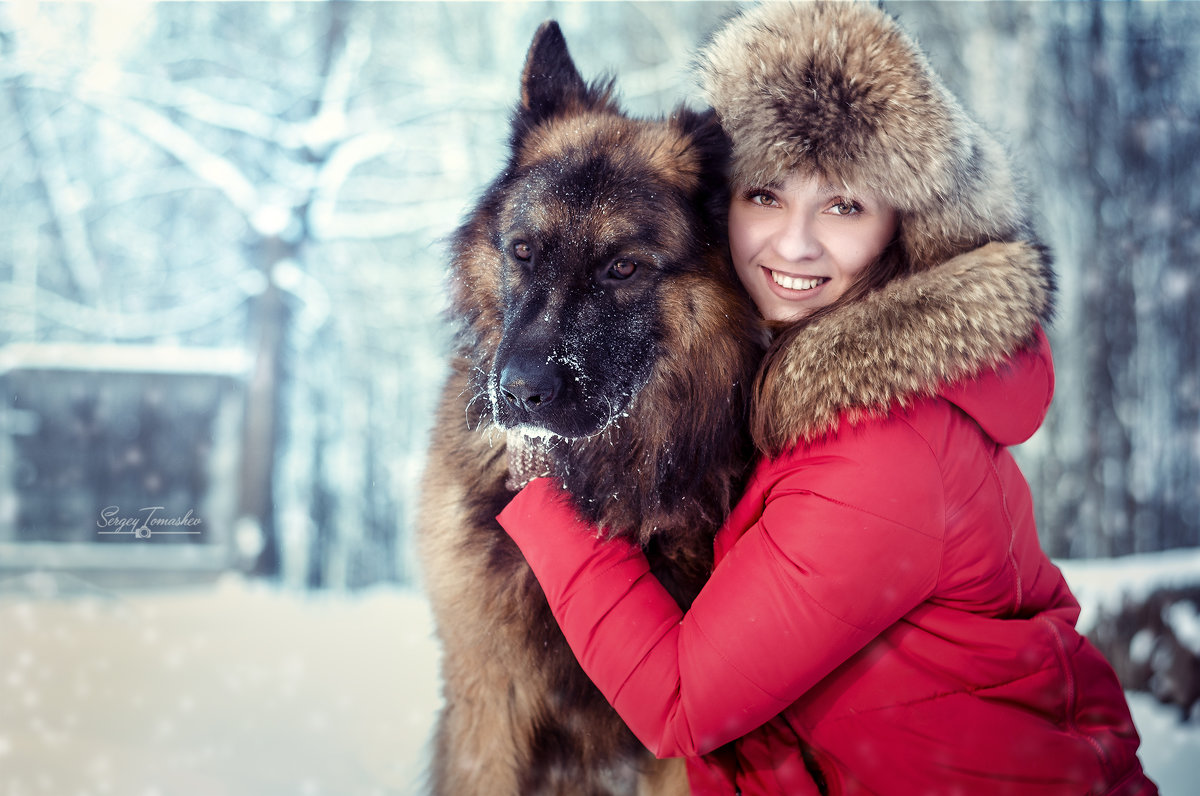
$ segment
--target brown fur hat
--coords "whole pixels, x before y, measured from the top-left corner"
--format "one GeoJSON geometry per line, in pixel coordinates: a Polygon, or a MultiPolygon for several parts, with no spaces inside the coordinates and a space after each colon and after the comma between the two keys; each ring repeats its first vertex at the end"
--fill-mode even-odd
{"type": "Polygon", "coordinates": [[[736,185],[761,186],[780,181],[790,172],[819,173],[853,189],[875,191],[902,213],[901,244],[913,270],[921,270],[990,241],[1026,238],[1026,223],[1005,152],[962,108],[933,72],[919,48],[888,14],[869,2],[832,1],[803,3],[766,2],[736,17],[717,32],[699,56],[700,84],[733,142],[733,176],[736,185]]]}

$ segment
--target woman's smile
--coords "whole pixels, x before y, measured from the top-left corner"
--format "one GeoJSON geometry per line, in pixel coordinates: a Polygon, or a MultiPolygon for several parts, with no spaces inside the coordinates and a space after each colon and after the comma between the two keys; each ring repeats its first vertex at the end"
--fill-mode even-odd
{"type": "Polygon", "coordinates": [[[781,271],[774,271],[767,268],[762,269],[768,273],[775,284],[789,292],[801,293],[811,291],[829,281],[829,276],[789,276],[781,271]]]}
{"type": "Polygon", "coordinates": [[[736,272],[765,319],[773,321],[793,321],[836,301],[885,249],[897,229],[897,213],[889,204],[868,191],[849,195],[818,175],[792,174],[782,183],[736,191],[730,204],[729,223],[730,249],[736,272]]]}
{"type": "Polygon", "coordinates": [[[811,276],[792,276],[780,271],[773,270],[762,266],[763,270],[768,274],[774,285],[778,288],[775,292],[785,299],[797,298],[791,294],[805,294],[810,297],[814,290],[826,284],[831,280],[827,277],[811,276]]]}

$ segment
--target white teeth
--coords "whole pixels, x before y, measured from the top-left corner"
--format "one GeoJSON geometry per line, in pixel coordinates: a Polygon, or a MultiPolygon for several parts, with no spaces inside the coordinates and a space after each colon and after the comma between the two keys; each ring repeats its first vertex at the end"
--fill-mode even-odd
{"type": "Polygon", "coordinates": [[[823,278],[816,278],[808,279],[799,277],[793,278],[775,271],[771,271],[771,275],[775,282],[786,289],[797,290],[806,290],[814,288],[826,280],[823,278]]]}

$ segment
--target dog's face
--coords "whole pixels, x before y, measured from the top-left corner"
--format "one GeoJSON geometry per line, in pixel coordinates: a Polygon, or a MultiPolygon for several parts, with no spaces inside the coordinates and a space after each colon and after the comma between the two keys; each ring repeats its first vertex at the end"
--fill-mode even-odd
{"type": "Polygon", "coordinates": [[[557,27],[550,23],[538,32],[526,63],[521,104],[514,122],[512,161],[491,192],[490,246],[499,265],[498,287],[502,298],[502,333],[487,375],[486,390],[494,421],[502,427],[575,439],[595,435],[626,413],[658,363],[665,331],[662,318],[687,310],[662,306],[678,293],[671,285],[700,273],[712,259],[713,227],[723,224],[721,187],[726,144],[713,117],[682,110],[662,121],[634,120],[620,114],[610,99],[608,87],[586,87],[572,63],[557,27]]]}

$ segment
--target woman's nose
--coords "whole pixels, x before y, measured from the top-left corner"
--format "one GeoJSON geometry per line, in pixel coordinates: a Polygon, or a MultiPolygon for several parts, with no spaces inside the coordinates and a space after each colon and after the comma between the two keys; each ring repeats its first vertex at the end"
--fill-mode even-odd
{"type": "Polygon", "coordinates": [[[820,255],[821,247],[812,219],[803,214],[798,213],[787,216],[775,238],[776,253],[785,260],[797,262],[814,259],[820,255]]]}

